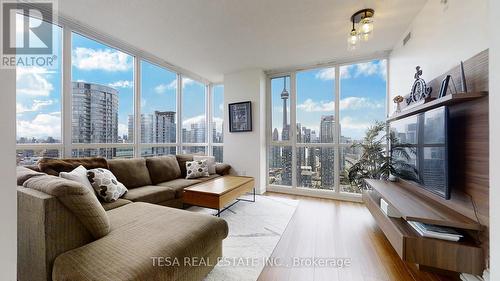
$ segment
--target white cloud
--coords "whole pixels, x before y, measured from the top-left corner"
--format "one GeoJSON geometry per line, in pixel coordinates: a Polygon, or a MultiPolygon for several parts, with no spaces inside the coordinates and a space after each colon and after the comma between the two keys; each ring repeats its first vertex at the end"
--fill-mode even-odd
{"type": "Polygon", "coordinates": [[[223,109],[223,103],[220,103],[218,107],[219,110],[222,111],[223,111],[224,107],[223,109]]]}
{"type": "MultiPolygon", "coordinates": [[[[383,103],[373,101],[367,98],[353,97],[348,97],[341,100],[339,106],[341,110],[354,110],[366,108],[374,109],[383,107],[383,103]]],[[[316,102],[309,98],[302,103],[297,105],[297,108],[306,112],[331,112],[335,111],[335,104],[333,100],[329,102],[325,101],[316,102]]],[[[275,110],[279,110],[277,106],[275,110]]]]}
{"type": "Polygon", "coordinates": [[[335,69],[333,68],[326,68],[328,69],[323,69],[316,73],[315,77],[316,79],[325,80],[334,80],[335,78],[335,69]]]}
{"type": "MultiPolygon", "coordinates": [[[[323,81],[330,80],[334,80],[335,78],[335,68],[327,68],[319,71],[315,76],[316,79],[325,80],[323,81]]],[[[350,71],[353,67],[353,65],[347,65],[349,66],[344,66],[340,67],[340,78],[343,79],[347,79],[351,77],[350,72],[350,71]]]]}
{"type": "Polygon", "coordinates": [[[34,119],[30,121],[24,120],[17,120],[17,137],[31,137],[44,138],[50,136],[58,138],[60,137],[61,129],[61,118],[60,113],[56,112],[55,113],[43,114],[38,114],[34,119]]]}
{"type": "MultiPolygon", "coordinates": [[[[166,84],[160,84],[155,87],[155,92],[159,94],[163,94],[164,93],[168,90],[175,90],[177,87],[177,80],[172,80],[170,83],[166,84]]],[[[193,83],[194,82],[192,79],[188,78],[184,78],[182,79],[183,87],[184,87],[193,83]]]]}
{"type": "Polygon", "coordinates": [[[382,103],[373,101],[367,98],[361,97],[346,97],[348,98],[341,99],[339,104],[340,110],[353,110],[365,108],[372,108],[370,109],[378,108],[382,108],[383,104],[382,103]]]}
{"type": "Polygon", "coordinates": [[[356,69],[355,70],[354,77],[379,75],[382,79],[386,80],[387,74],[387,67],[386,60],[379,60],[381,61],[376,61],[361,63],[355,65],[356,69]]]}
{"type": "Polygon", "coordinates": [[[119,136],[128,135],[128,126],[125,124],[119,123],[118,126],[118,134],[119,136]]]}
{"type": "Polygon", "coordinates": [[[341,128],[342,129],[360,130],[364,130],[368,129],[371,125],[369,122],[365,122],[356,120],[350,117],[345,117],[340,120],[341,128]]]}
{"type": "Polygon", "coordinates": [[[132,60],[131,56],[121,52],[109,49],[97,50],[81,47],[77,48],[73,49],[72,64],[76,67],[83,70],[102,70],[111,72],[118,71],[126,71],[132,68],[132,60]]]}
{"type": "Polygon", "coordinates": [[[33,100],[33,102],[31,106],[26,106],[20,103],[16,103],[16,110],[17,114],[21,114],[27,112],[34,112],[38,111],[42,108],[46,106],[49,106],[55,103],[54,102],[53,100],[33,100]]]}
{"type": "Polygon", "coordinates": [[[134,84],[133,81],[125,80],[121,80],[110,83],[107,85],[113,88],[132,88],[134,84]]]}
{"type": "Polygon", "coordinates": [[[54,88],[52,84],[48,81],[47,75],[53,73],[44,68],[38,67],[32,67],[28,68],[17,68],[16,73],[16,93],[20,95],[35,96],[49,96],[54,88]]]}
{"type": "MultiPolygon", "coordinates": [[[[374,61],[342,66],[340,68],[340,78],[343,79],[355,78],[361,76],[365,76],[380,75],[385,81],[387,74],[387,65],[386,60],[382,60],[378,61],[374,61]]],[[[335,80],[335,68],[326,68],[328,69],[323,69],[316,74],[315,77],[316,79],[325,80],[335,80]]]]}
{"type": "Polygon", "coordinates": [[[195,124],[199,123],[204,124],[205,120],[205,115],[200,115],[190,118],[187,119],[182,122],[183,127],[189,127],[192,125],[190,124],[195,124]]]}
{"type": "Polygon", "coordinates": [[[192,79],[188,78],[182,78],[182,86],[184,87],[193,83],[194,81],[192,79]]]}
{"type": "Polygon", "coordinates": [[[335,109],[335,105],[333,101],[329,102],[322,101],[318,102],[316,102],[309,98],[305,100],[302,104],[297,104],[297,108],[306,112],[329,112],[327,111],[333,112],[335,109]]]}

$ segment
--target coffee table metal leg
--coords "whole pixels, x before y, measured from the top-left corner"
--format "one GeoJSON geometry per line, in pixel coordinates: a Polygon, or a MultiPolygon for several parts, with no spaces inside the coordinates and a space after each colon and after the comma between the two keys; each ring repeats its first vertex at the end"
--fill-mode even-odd
{"type": "Polygon", "coordinates": [[[256,191],[254,187],[253,189],[253,193],[252,191],[253,199],[254,200],[242,199],[235,199],[238,201],[255,202],[256,196],[256,191]]]}
{"type": "Polygon", "coordinates": [[[253,198],[253,200],[243,199],[238,198],[231,204],[227,206],[222,209],[219,208],[214,210],[217,210],[217,213],[213,215],[219,217],[220,217],[220,214],[224,211],[228,209],[240,201],[253,202],[257,201],[256,200],[256,191],[254,187],[252,192],[253,198]]]}

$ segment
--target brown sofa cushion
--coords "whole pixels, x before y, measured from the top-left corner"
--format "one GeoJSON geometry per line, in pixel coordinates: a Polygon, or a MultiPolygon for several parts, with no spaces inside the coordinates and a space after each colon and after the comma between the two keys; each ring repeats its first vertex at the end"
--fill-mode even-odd
{"type": "Polygon", "coordinates": [[[37,190],[46,193],[55,197],[76,216],[92,235],[95,239],[100,238],[108,234],[110,230],[110,224],[109,219],[104,209],[93,192],[88,189],[88,188],[77,182],[49,175],[44,175],[42,176],[32,177],[24,182],[25,187],[37,190]]]}
{"type": "Polygon", "coordinates": [[[181,278],[186,274],[190,274],[194,267],[183,266],[184,257],[203,257],[220,245],[221,241],[228,235],[228,225],[223,219],[182,210],[144,203],[133,203],[108,211],[112,226],[112,230],[107,236],[86,245],[59,255],[54,262],[53,271],[54,281],[65,280],[202,280],[188,276],[181,278]],[[151,257],[178,257],[181,266],[153,266],[151,257]]]}
{"type": "Polygon", "coordinates": [[[128,191],[122,198],[136,202],[158,203],[174,199],[175,197],[175,192],[172,188],[163,186],[157,186],[149,185],[135,188],[128,191]]]}
{"type": "Polygon", "coordinates": [[[31,169],[21,166],[17,166],[16,169],[17,185],[21,186],[23,185],[25,181],[32,177],[38,176],[45,175],[44,173],[35,171],[31,169]]]}
{"type": "Polygon", "coordinates": [[[189,161],[193,161],[193,155],[189,154],[183,154],[181,155],[176,155],[177,160],[180,168],[181,170],[181,177],[184,178],[186,177],[186,162],[189,161]]]}
{"type": "Polygon", "coordinates": [[[152,183],[155,184],[175,179],[181,177],[181,170],[177,161],[176,156],[172,155],[165,156],[155,157],[146,158],[146,163],[150,176],[152,183]]]}
{"type": "Polygon", "coordinates": [[[198,179],[184,179],[180,178],[182,179],[177,179],[157,184],[159,185],[157,186],[168,187],[175,191],[175,197],[178,198],[182,198],[184,188],[202,182],[202,180],[198,179]]]}
{"type": "Polygon", "coordinates": [[[218,174],[222,176],[227,175],[228,175],[231,167],[229,164],[221,163],[216,163],[216,174],[218,174]]]}
{"type": "Polygon", "coordinates": [[[146,164],[146,160],[143,158],[136,158],[132,159],[113,159],[108,161],[109,170],[115,175],[115,177],[129,189],[152,184],[150,176],[146,164]]]}
{"type": "Polygon", "coordinates": [[[46,173],[50,175],[58,176],[60,172],[70,172],[74,169],[81,165],[88,169],[100,168],[104,168],[108,169],[107,159],[100,157],[90,157],[88,158],[69,158],[65,159],[45,158],[40,159],[37,164],[41,172],[46,173]]]}

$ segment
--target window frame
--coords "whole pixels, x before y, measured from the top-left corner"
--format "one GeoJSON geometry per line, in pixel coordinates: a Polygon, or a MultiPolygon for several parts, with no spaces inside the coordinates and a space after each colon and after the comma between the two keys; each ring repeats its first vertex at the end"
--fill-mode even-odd
{"type": "Polygon", "coordinates": [[[114,37],[99,32],[93,28],[79,24],[62,15],[57,15],[57,22],[51,22],[62,29],[62,38],[61,47],[62,51],[61,76],[61,143],[16,144],[16,150],[38,150],[49,149],[59,150],[59,158],[72,158],[72,150],[77,149],[122,148],[133,148],[133,158],[141,157],[142,148],[157,147],[176,147],[176,153],[181,155],[183,146],[205,146],[206,155],[212,155],[213,146],[223,146],[223,143],[212,144],[210,129],[205,131],[205,143],[182,143],[182,77],[188,77],[204,85],[205,91],[206,108],[205,113],[205,128],[210,128],[211,117],[210,113],[211,93],[212,82],[211,81],[192,72],[172,64],[154,55],[144,51],[114,37]],[[72,36],[73,32],[131,56],[133,61],[134,92],[133,90],[134,139],[129,143],[72,143],[72,36]],[[141,60],[150,63],[177,74],[176,104],[177,108],[176,121],[176,143],[141,143],[140,115],[141,111],[140,105],[141,95],[141,60]]]}
{"type": "Polygon", "coordinates": [[[341,80],[340,73],[340,68],[344,66],[379,60],[385,60],[387,68],[386,90],[385,94],[386,100],[385,118],[389,117],[389,75],[390,63],[388,51],[381,54],[376,54],[356,59],[352,59],[305,66],[295,67],[288,69],[272,70],[266,72],[266,112],[269,117],[266,122],[266,187],[268,191],[317,197],[361,202],[361,194],[344,192],[341,190],[340,179],[340,154],[343,149],[352,145],[340,142],[340,105],[341,89],[340,84],[341,80]],[[296,74],[299,72],[326,68],[335,68],[334,92],[335,112],[335,137],[333,143],[301,143],[297,142],[296,97],[297,99],[296,74]],[[335,148],[334,165],[334,190],[309,188],[297,186],[297,149],[306,147],[335,148]],[[286,141],[272,141],[272,118],[273,114],[272,97],[272,89],[271,87],[272,79],[279,78],[286,76],[290,77],[290,139],[286,141]],[[288,186],[278,185],[269,183],[269,162],[270,152],[272,147],[282,147],[285,146],[292,146],[292,185],[288,186]]]}

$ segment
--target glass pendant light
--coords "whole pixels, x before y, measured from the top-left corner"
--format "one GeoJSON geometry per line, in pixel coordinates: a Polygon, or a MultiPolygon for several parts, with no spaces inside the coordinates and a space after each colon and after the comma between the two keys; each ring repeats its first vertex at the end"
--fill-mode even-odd
{"type": "Polygon", "coordinates": [[[354,26],[354,22],[353,21],[353,26],[351,31],[349,35],[347,40],[348,42],[348,50],[354,50],[356,49],[359,42],[359,37],[357,32],[354,26]]]}

